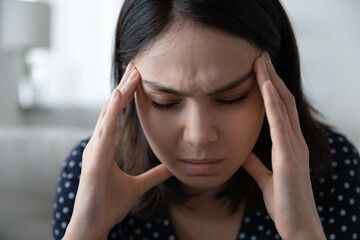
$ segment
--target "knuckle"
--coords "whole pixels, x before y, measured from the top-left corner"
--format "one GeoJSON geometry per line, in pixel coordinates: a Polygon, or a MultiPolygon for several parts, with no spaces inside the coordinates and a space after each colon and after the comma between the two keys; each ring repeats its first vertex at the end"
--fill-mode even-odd
{"type": "Polygon", "coordinates": [[[106,112],[106,116],[112,116],[114,111],[113,111],[112,107],[108,107],[106,112]]]}
{"type": "Polygon", "coordinates": [[[306,142],[302,137],[301,141],[301,145],[303,150],[302,151],[305,157],[308,158],[309,158],[310,154],[310,151],[306,142]]]}
{"type": "Polygon", "coordinates": [[[93,148],[93,146],[94,136],[92,136],[89,141],[87,145],[85,147],[83,151],[83,157],[85,153],[86,156],[87,154],[88,156],[91,152],[93,148]]]}
{"type": "Polygon", "coordinates": [[[102,118],[104,117],[107,111],[107,103],[105,103],[102,108],[100,113],[99,117],[102,118]]]}
{"type": "Polygon", "coordinates": [[[97,133],[97,137],[100,138],[104,135],[104,129],[102,126],[97,133]]]}
{"type": "Polygon", "coordinates": [[[97,137],[100,141],[105,138],[112,137],[116,132],[117,128],[113,128],[108,124],[104,124],[104,125],[100,127],[97,133],[97,137]]]}
{"type": "Polygon", "coordinates": [[[285,101],[290,104],[292,105],[296,105],[296,101],[295,98],[292,93],[288,90],[286,93],[285,97],[285,101]]]}

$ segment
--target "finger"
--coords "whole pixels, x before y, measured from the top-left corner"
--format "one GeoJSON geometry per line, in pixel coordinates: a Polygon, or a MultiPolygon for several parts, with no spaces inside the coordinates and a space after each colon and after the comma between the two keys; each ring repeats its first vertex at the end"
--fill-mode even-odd
{"type": "Polygon", "coordinates": [[[271,59],[269,55],[266,51],[263,51],[261,55],[265,61],[266,66],[270,79],[271,79],[274,86],[277,90],[282,101],[285,105],[289,116],[290,123],[294,132],[298,137],[302,136],[302,134],[298,115],[295,98],[294,97],[288,89],[282,79],[278,76],[274,67],[271,61],[271,59]]]}
{"type": "Polygon", "coordinates": [[[108,137],[112,138],[116,131],[116,127],[118,118],[119,115],[122,110],[119,106],[123,100],[123,96],[121,92],[117,89],[114,89],[110,99],[110,102],[108,103],[106,111],[101,124],[99,133],[99,137],[108,137]]]}
{"type": "Polygon", "coordinates": [[[112,136],[116,130],[116,124],[120,113],[132,98],[136,89],[138,83],[139,75],[136,69],[133,68],[133,70],[128,79],[124,83],[121,88],[115,88],[111,97],[111,101],[108,105],[107,110],[103,119],[102,128],[106,133],[111,134],[108,136],[112,136]]]}
{"type": "Polygon", "coordinates": [[[254,179],[257,183],[263,192],[269,180],[272,176],[272,172],[267,168],[255,154],[251,153],[247,159],[245,161],[242,166],[254,179]]]}
{"type": "MultiPolygon", "coordinates": [[[[104,105],[102,108],[101,112],[97,121],[94,132],[98,134],[101,128],[104,117],[108,109],[110,100],[110,98],[104,105]]],[[[119,85],[114,89],[120,90],[130,76],[135,66],[133,62],[130,62],[127,67],[125,72],[119,85]]],[[[114,94],[114,90],[112,94],[112,98],[114,94]]]]}
{"type": "Polygon", "coordinates": [[[118,119],[119,115],[134,94],[138,81],[139,75],[134,67],[130,75],[125,81],[121,89],[115,88],[109,101],[104,106],[99,117],[96,128],[90,141],[91,148],[90,151],[94,158],[98,160],[107,159],[112,159],[114,152],[114,143],[115,135],[117,128],[118,119]]]}
{"type": "Polygon", "coordinates": [[[290,143],[291,135],[291,126],[288,118],[286,109],[274,87],[267,72],[264,60],[260,56],[255,62],[255,72],[264,102],[266,114],[269,124],[271,133],[271,137],[273,142],[273,146],[277,148],[282,147],[287,148],[291,147],[290,143]]]}
{"type": "Polygon", "coordinates": [[[108,105],[110,100],[108,100],[102,107],[101,111],[98,118],[95,126],[93,136],[94,134],[94,133],[98,131],[99,130],[104,117],[106,112],[107,108],[108,105]]]}
{"type": "Polygon", "coordinates": [[[116,88],[120,90],[121,88],[124,84],[131,74],[131,73],[135,66],[133,62],[131,61],[127,66],[125,72],[122,77],[121,81],[120,82],[116,88]]]}
{"type": "Polygon", "coordinates": [[[139,184],[138,185],[139,187],[138,192],[140,196],[147,192],[147,191],[173,176],[173,175],[164,164],[161,164],[140,175],[135,178],[137,179],[139,184]]]}
{"type": "Polygon", "coordinates": [[[273,96],[276,101],[277,104],[283,114],[282,114],[284,118],[287,118],[287,110],[286,106],[280,97],[280,96],[276,88],[274,88],[272,79],[268,72],[265,61],[262,57],[261,57],[256,60],[255,65],[255,72],[260,89],[262,92],[263,98],[264,96],[264,90],[263,86],[264,86],[266,82],[271,82],[272,87],[271,90],[271,93],[274,94],[269,96],[273,96]]]}
{"type": "MultiPolygon", "coordinates": [[[[120,83],[114,90],[112,94],[110,99],[104,104],[98,118],[94,131],[90,140],[84,152],[88,155],[90,154],[94,156],[97,155],[94,159],[101,159],[109,154],[113,154],[114,150],[112,146],[115,133],[117,128],[116,128],[118,117],[120,113],[125,105],[120,103],[122,103],[123,95],[120,89],[123,89],[123,87],[131,75],[135,66],[132,61],[128,65],[120,83]]],[[[122,91],[127,92],[126,89],[129,89],[129,86],[122,91]]]]}
{"type": "Polygon", "coordinates": [[[123,99],[121,103],[120,108],[123,109],[130,101],[134,95],[135,92],[139,83],[140,77],[140,75],[136,68],[134,67],[129,77],[124,83],[119,90],[120,90],[123,96],[123,99]]]}
{"type": "Polygon", "coordinates": [[[92,147],[94,139],[98,136],[100,128],[101,130],[101,125],[106,112],[107,108],[108,105],[110,100],[108,100],[102,107],[101,111],[97,120],[94,130],[90,139],[86,147],[84,152],[88,152],[91,153],[92,151],[92,147]]]}

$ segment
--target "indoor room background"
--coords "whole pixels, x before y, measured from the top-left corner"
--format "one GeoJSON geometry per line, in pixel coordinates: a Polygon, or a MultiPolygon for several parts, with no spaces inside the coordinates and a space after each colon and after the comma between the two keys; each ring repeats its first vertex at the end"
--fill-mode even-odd
{"type": "MultiPolygon", "coordinates": [[[[90,136],[101,107],[111,93],[110,84],[111,56],[115,24],[123,0],[52,0],[34,1],[0,0],[0,239],[51,239],[52,217],[52,209],[58,176],[63,162],[75,144],[80,140],[90,136]]],[[[300,1],[282,0],[290,15],[298,41],[301,58],[303,81],[306,94],[311,102],[322,115],[322,119],[344,134],[360,149],[360,19],[360,0],[304,0],[300,1]]]]}

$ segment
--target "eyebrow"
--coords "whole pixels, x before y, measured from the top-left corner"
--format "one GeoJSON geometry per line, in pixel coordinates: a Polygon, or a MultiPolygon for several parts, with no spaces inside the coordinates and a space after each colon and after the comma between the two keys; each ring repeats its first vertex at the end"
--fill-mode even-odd
{"type": "MultiPolygon", "coordinates": [[[[209,93],[211,94],[209,95],[223,93],[239,86],[242,84],[252,76],[254,72],[252,69],[250,72],[238,78],[237,78],[226,85],[219,88],[209,93]]],[[[188,96],[188,93],[176,90],[165,86],[159,83],[146,80],[143,79],[142,82],[147,86],[153,89],[154,90],[159,92],[171,94],[184,96],[188,96]]]]}

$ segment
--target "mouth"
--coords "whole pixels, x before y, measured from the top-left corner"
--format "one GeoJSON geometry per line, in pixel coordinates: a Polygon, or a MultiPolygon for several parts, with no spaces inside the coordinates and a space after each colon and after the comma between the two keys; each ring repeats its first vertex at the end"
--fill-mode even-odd
{"type": "Polygon", "coordinates": [[[219,158],[205,158],[203,159],[182,159],[180,160],[183,165],[188,172],[192,174],[198,174],[203,175],[210,174],[216,171],[216,170],[221,164],[224,160],[225,159],[219,158]]]}

